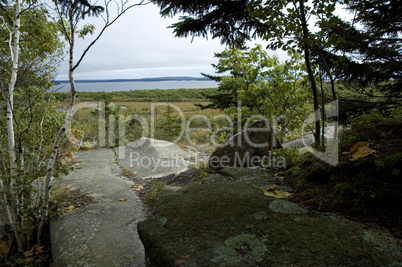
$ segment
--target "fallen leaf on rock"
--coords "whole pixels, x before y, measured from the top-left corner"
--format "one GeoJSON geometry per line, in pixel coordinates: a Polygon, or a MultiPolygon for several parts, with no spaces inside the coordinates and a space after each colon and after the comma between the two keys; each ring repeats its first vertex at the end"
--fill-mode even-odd
{"type": "Polygon", "coordinates": [[[286,198],[293,194],[291,194],[291,193],[277,189],[273,190],[263,190],[264,195],[267,196],[277,198],[286,198]]]}
{"type": "Polygon", "coordinates": [[[136,164],[132,165],[129,167],[132,168],[136,166],[136,164]]]}
{"type": "Polygon", "coordinates": [[[118,200],[123,202],[128,200],[125,198],[121,198],[118,200]]]}
{"type": "Polygon", "coordinates": [[[376,152],[378,151],[368,148],[370,147],[364,146],[363,147],[359,147],[355,153],[353,155],[351,159],[348,160],[353,161],[355,161],[361,158],[363,158],[372,154],[378,153],[376,152]]]}
{"type": "Polygon", "coordinates": [[[136,190],[137,191],[139,191],[145,188],[141,185],[135,185],[130,187],[131,188],[132,188],[136,190]]]}
{"type": "Polygon", "coordinates": [[[128,179],[126,177],[122,177],[123,181],[124,180],[128,179]]]}
{"type": "Polygon", "coordinates": [[[181,256],[176,260],[176,264],[182,264],[187,262],[188,260],[189,262],[190,256],[191,255],[187,255],[185,256],[181,256]]]}
{"type": "Polygon", "coordinates": [[[74,186],[71,184],[68,185],[64,187],[67,189],[68,189],[74,186]]]}
{"type": "Polygon", "coordinates": [[[70,212],[75,208],[74,205],[72,205],[68,207],[67,210],[69,212],[70,212]]]}
{"type": "Polygon", "coordinates": [[[351,148],[350,152],[353,153],[359,150],[360,147],[364,147],[368,145],[368,142],[357,142],[357,144],[356,142],[352,148],[351,148]]]}

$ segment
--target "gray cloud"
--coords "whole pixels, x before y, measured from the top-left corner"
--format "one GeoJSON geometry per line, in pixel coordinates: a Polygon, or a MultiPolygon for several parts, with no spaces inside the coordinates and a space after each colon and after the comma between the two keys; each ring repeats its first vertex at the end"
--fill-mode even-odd
{"type": "MultiPolygon", "coordinates": [[[[176,19],[164,19],[160,17],[158,7],[153,5],[136,7],[125,14],[113,25],[108,29],[87,55],[75,72],[75,79],[111,79],[124,78],[129,79],[168,76],[200,76],[201,72],[213,74],[214,70],[211,64],[218,62],[213,53],[221,52],[225,47],[217,40],[207,40],[203,38],[195,38],[192,43],[190,38],[175,38],[171,29],[167,29],[176,19]]],[[[75,52],[77,58],[93,38],[89,36],[84,40],[78,39],[75,52]]],[[[68,76],[68,64],[65,60],[56,79],[65,80],[68,76]]],[[[94,24],[98,31],[102,26],[102,19],[90,19],[84,22],[94,24]]]]}

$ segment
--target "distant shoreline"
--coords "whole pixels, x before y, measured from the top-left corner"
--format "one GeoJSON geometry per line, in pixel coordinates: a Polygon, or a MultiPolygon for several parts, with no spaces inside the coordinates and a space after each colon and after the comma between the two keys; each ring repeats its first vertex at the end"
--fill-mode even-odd
{"type": "MultiPolygon", "coordinates": [[[[75,83],[102,83],[123,82],[150,82],[171,81],[210,81],[210,79],[206,77],[188,77],[185,76],[181,77],[155,77],[151,78],[129,79],[103,79],[105,80],[100,79],[88,80],[89,79],[81,80],[75,80],[75,83]]],[[[70,81],[66,80],[55,80],[54,83],[55,85],[67,83],[70,81]]]]}
{"type": "MultiPolygon", "coordinates": [[[[197,88],[218,88],[218,82],[206,78],[194,77],[157,77],[155,78],[131,79],[88,80],[77,80],[75,84],[76,90],[80,92],[101,92],[124,91],[137,90],[160,89],[164,89],[197,88]]],[[[51,91],[57,91],[61,92],[66,91],[70,91],[69,81],[62,81],[56,81],[51,91]]]]}

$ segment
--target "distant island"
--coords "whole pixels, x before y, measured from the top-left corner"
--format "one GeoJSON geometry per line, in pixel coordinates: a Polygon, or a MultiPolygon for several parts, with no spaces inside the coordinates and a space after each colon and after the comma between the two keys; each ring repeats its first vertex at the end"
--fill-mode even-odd
{"type": "MultiPolygon", "coordinates": [[[[150,82],[171,81],[210,81],[210,79],[206,77],[188,77],[185,76],[181,77],[158,77],[150,78],[130,79],[112,79],[100,80],[102,79],[96,80],[98,79],[90,80],[75,80],[75,83],[99,83],[120,82],[150,82]]],[[[55,80],[54,83],[55,85],[67,83],[70,81],[66,80],[55,80]]]]}

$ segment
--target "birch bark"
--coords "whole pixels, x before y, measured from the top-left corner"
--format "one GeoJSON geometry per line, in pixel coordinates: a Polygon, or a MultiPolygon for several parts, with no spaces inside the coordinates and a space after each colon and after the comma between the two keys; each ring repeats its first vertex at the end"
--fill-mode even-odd
{"type": "Polygon", "coordinates": [[[14,113],[13,115],[14,101],[14,90],[17,79],[19,59],[20,43],[20,26],[21,22],[20,18],[21,14],[21,4],[20,0],[15,0],[15,12],[14,23],[12,31],[10,34],[10,53],[12,65],[10,82],[9,82],[7,98],[7,113],[6,117],[7,123],[8,147],[10,170],[10,180],[9,185],[2,184],[1,187],[8,186],[9,198],[6,198],[8,204],[5,208],[5,215],[7,222],[13,230],[15,238],[17,242],[19,252],[24,251],[24,243],[23,236],[20,230],[20,228],[16,219],[15,213],[18,209],[18,197],[16,194],[14,186],[16,184],[18,176],[17,173],[17,158],[15,148],[14,113]]]}
{"type": "Polygon", "coordinates": [[[69,77],[71,98],[70,105],[63,124],[59,130],[54,142],[50,158],[47,165],[45,183],[43,200],[42,207],[42,215],[40,223],[38,229],[38,236],[37,234],[38,243],[41,244],[44,226],[48,217],[49,204],[50,192],[50,182],[53,175],[53,170],[55,162],[57,158],[59,147],[60,141],[70,124],[74,113],[75,97],[76,94],[74,78],[73,77],[74,65],[73,61],[74,57],[75,33],[74,20],[70,16],[70,25],[69,48],[69,77]]]}

